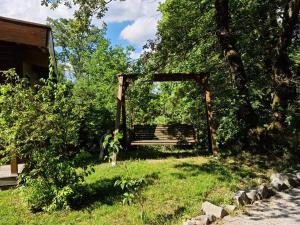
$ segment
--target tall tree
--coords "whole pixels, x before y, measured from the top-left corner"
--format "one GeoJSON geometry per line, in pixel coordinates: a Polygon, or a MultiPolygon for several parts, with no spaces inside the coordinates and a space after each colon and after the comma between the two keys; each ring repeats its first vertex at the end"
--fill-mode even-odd
{"type": "Polygon", "coordinates": [[[71,77],[73,82],[73,86],[72,90],[74,99],[78,107],[81,120],[80,135],[80,144],[94,148],[99,144],[99,139],[113,124],[113,116],[115,113],[115,96],[117,85],[117,80],[115,75],[119,73],[125,72],[129,65],[129,54],[130,48],[126,50],[121,47],[111,47],[109,42],[105,37],[105,28],[101,29],[91,24],[82,27],[78,18],[74,19],[62,19],[54,20],[48,19],[54,34],[54,40],[57,52],[56,55],[59,67],[67,68],[62,72],[67,78],[71,77]]]}
{"type": "Polygon", "coordinates": [[[234,77],[234,81],[238,92],[238,98],[240,98],[240,105],[238,113],[238,117],[244,122],[247,128],[250,128],[256,126],[257,120],[256,116],[250,102],[248,81],[241,56],[236,46],[236,42],[232,34],[231,35],[230,25],[229,4],[228,0],[216,0],[215,3],[216,17],[217,31],[217,35],[219,39],[219,42],[222,48],[224,56],[227,60],[230,68],[230,70],[234,77]]]}
{"type": "Polygon", "coordinates": [[[69,71],[76,79],[87,74],[87,66],[90,61],[94,53],[97,49],[98,44],[102,42],[106,42],[104,35],[106,30],[105,27],[101,29],[89,23],[88,26],[82,27],[80,19],[54,19],[48,18],[48,22],[52,29],[54,36],[54,40],[57,51],[56,53],[56,57],[58,61],[65,71],[69,71]]]}
{"type": "Polygon", "coordinates": [[[284,15],[282,23],[282,31],[279,38],[276,48],[276,53],[274,63],[272,69],[273,87],[274,87],[272,99],[272,107],[273,111],[272,124],[272,128],[279,129],[284,128],[285,124],[286,112],[289,104],[294,102],[297,96],[296,87],[296,83],[293,78],[293,74],[290,68],[290,61],[288,49],[292,42],[294,32],[297,26],[298,21],[299,17],[300,4],[300,0],[289,0],[286,5],[284,11],[284,15]]]}

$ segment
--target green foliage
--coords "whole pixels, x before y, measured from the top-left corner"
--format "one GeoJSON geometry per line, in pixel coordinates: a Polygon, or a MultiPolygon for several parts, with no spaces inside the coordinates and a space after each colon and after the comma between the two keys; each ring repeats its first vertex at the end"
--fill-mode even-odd
{"type": "Polygon", "coordinates": [[[80,121],[77,113],[75,101],[72,99],[72,95],[70,87],[67,83],[56,83],[50,78],[47,80],[41,80],[40,83],[33,86],[28,83],[23,79],[21,79],[12,71],[5,73],[7,78],[6,83],[0,86],[0,130],[1,142],[0,144],[3,148],[0,153],[4,156],[3,160],[7,160],[14,152],[26,162],[24,170],[20,179],[21,184],[25,185],[24,194],[32,210],[37,211],[41,210],[50,211],[70,207],[70,202],[78,187],[89,172],[84,164],[83,170],[78,171],[79,161],[83,162],[86,156],[79,148],[79,137],[80,121]]]}
{"type": "Polygon", "coordinates": [[[54,32],[56,46],[62,49],[56,55],[62,71],[58,84],[52,80],[53,69],[50,66],[51,73],[48,80],[41,80],[38,85],[29,84],[26,80],[20,79],[16,74],[6,73],[9,78],[6,84],[1,86],[1,96],[0,135],[1,139],[0,146],[4,147],[0,153],[5,156],[2,161],[9,162],[10,154],[14,151],[27,162],[20,181],[26,185],[24,192],[27,200],[33,210],[52,210],[71,207],[75,199],[80,199],[80,194],[78,190],[84,178],[91,170],[87,170],[87,162],[90,158],[90,154],[84,151],[93,151],[99,149],[99,137],[112,127],[115,113],[115,102],[116,80],[115,75],[127,69],[129,62],[128,55],[131,49],[124,50],[120,47],[111,48],[109,43],[104,37],[105,29],[99,29],[92,25],[81,27],[81,21],[77,19],[71,20],[49,20],[54,32]]]}
{"type": "Polygon", "coordinates": [[[221,147],[227,144],[227,143],[231,143],[235,141],[237,137],[238,133],[238,129],[236,128],[241,124],[238,124],[238,122],[235,116],[233,115],[229,115],[224,117],[220,120],[220,123],[217,132],[218,145],[221,147]]]}
{"type": "Polygon", "coordinates": [[[121,179],[116,181],[114,185],[116,187],[120,187],[123,192],[123,197],[122,201],[123,205],[126,204],[130,205],[131,204],[133,203],[134,199],[136,199],[139,193],[138,193],[140,189],[141,189],[145,182],[145,181],[143,178],[135,179],[127,177],[122,177],[121,179]]]}
{"type": "Polygon", "coordinates": [[[103,37],[105,33],[105,28],[101,29],[93,25],[89,25],[87,28],[83,29],[80,25],[81,25],[81,21],[77,19],[54,19],[48,18],[47,20],[49,25],[51,26],[54,37],[55,47],[61,49],[56,54],[57,61],[63,66],[64,71],[69,71],[70,75],[74,76],[76,78],[84,74],[87,75],[86,66],[89,62],[94,51],[96,51],[98,44],[104,39],[103,37]]]}
{"type": "Polygon", "coordinates": [[[118,46],[114,47],[110,47],[110,42],[104,37],[106,31],[105,27],[100,29],[90,23],[84,28],[79,25],[81,21],[78,19],[60,19],[56,20],[48,19],[53,31],[55,46],[61,50],[56,54],[58,62],[64,67],[63,79],[71,80],[74,84],[72,90],[73,96],[76,106],[76,110],[80,117],[80,125],[79,138],[81,146],[93,150],[99,149],[99,136],[103,135],[108,129],[112,131],[116,105],[115,98],[117,83],[116,75],[126,71],[129,66],[129,60],[128,56],[133,48],[124,49],[118,46]]]}
{"type": "MultiPolygon", "coordinates": [[[[159,7],[162,17],[158,24],[158,31],[155,40],[148,43],[146,52],[140,60],[144,67],[144,71],[175,72],[209,72],[209,85],[213,95],[212,105],[214,114],[214,121],[217,128],[219,146],[222,150],[225,146],[242,145],[245,141],[245,135],[242,135],[249,125],[240,119],[240,115],[244,113],[239,106],[243,104],[244,96],[240,95],[237,87],[238,79],[234,76],[234,72],[229,70],[228,62],[223,56],[220,44],[216,34],[215,1],[205,1],[165,0],[159,7]]],[[[249,99],[253,108],[258,116],[257,127],[263,127],[272,120],[271,93],[274,88],[274,76],[272,76],[272,66],[277,56],[277,45],[280,41],[280,37],[284,24],[280,22],[284,15],[286,4],[281,1],[241,1],[229,1],[230,20],[229,25],[234,44],[240,52],[246,75],[246,87],[249,91],[249,99]]],[[[167,123],[174,118],[177,122],[192,121],[197,124],[200,131],[205,129],[205,117],[203,112],[198,113],[203,106],[195,104],[196,96],[201,94],[195,87],[189,84],[162,84],[159,90],[158,96],[147,90],[146,102],[150,102],[147,106],[150,112],[145,112],[144,102],[140,101],[134,105],[142,105],[141,116],[135,116],[133,120],[167,123]],[[180,95],[180,89],[185,90],[184,94],[180,95]]],[[[293,38],[290,44],[289,51],[291,58],[290,65],[291,73],[290,82],[295,82],[299,73],[298,57],[299,49],[299,26],[296,26],[293,38]]],[[[205,138],[205,132],[199,132],[200,140],[205,138]]],[[[256,149],[265,143],[256,142],[256,149]]],[[[144,95],[145,88],[140,88],[140,92],[144,95]]],[[[295,101],[291,107],[297,107],[295,101]]],[[[286,122],[287,130],[291,126],[286,122]]],[[[286,111],[284,116],[288,116],[286,111]]]]}
{"type": "Polygon", "coordinates": [[[109,155],[109,160],[111,161],[113,157],[113,155],[117,155],[118,154],[120,150],[122,150],[121,140],[123,137],[122,133],[116,132],[115,131],[113,135],[111,134],[106,135],[103,142],[103,148],[107,150],[109,155]]]}

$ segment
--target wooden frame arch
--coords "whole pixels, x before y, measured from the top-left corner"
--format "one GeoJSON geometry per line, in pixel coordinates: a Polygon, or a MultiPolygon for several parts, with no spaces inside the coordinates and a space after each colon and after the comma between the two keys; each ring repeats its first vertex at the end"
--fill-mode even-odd
{"type": "MultiPolygon", "coordinates": [[[[205,107],[207,123],[208,143],[208,147],[209,151],[211,151],[214,156],[217,155],[218,151],[216,143],[216,130],[213,123],[212,102],[211,92],[208,87],[208,80],[209,74],[205,73],[154,73],[151,80],[153,82],[179,81],[193,81],[197,83],[202,89],[202,94],[204,98],[205,102],[205,107]]],[[[137,74],[117,74],[118,81],[117,104],[117,108],[115,126],[115,131],[118,131],[122,129],[124,136],[126,145],[127,141],[126,139],[127,135],[126,120],[126,116],[125,99],[126,91],[130,83],[131,82],[137,80],[140,76],[137,74]],[[120,122],[122,117],[122,123],[120,122]]]]}

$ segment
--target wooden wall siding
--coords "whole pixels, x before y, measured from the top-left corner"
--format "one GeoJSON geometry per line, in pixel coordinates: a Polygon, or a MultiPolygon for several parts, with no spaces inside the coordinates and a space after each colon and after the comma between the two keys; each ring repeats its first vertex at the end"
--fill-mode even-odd
{"type": "MultiPolygon", "coordinates": [[[[0,41],[0,70],[7,70],[15,67],[17,73],[26,77],[35,84],[39,78],[47,78],[49,70],[48,71],[49,60],[49,56],[46,50],[42,50],[38,47],[22,45],[0,41]]],[[[4,81],[3,80],[0,75],[0,82],[4,81]]]]}
{"type": "MultiPolygon", "coordinates": [[[[22,75],[23,73],[22,68],[26,67],[27,68],[26,72],[28,73],[28,64],[34,69],[33,72],[42,72],[42,77],[46,72],[48,77],[49,59],[50,55],[55,61],[55,56],[54,49],[53,40],[50,27],[46,25],[33,23],[29,22],[12,19],[0,16],[0,70],[3,70],[11,68],[16,68],[18,74],[22,75]],[[12,49],[7,51],[8,48],[12,49]]],[[[57,73],[56,62],[54,62],[54,71],[56,75],[57,73]]]]}
{"type": "Polygon", "coordinates": [[[7,70],[13,68],[15,68],[17,73],[20,74],[22,74],[22,55],[17,53],[18,50],[15,44],[11,44],[2,42],[0,40],[0,70],[7,70]]]}
{"type": "Polygon", "coordinates": [[[24,48],[20,49],[22,52],[22,61],[28,63],[35,65],[36,65],[47,68],[49,67],[49,55],[47,51],[42,51],[36,47],[22,47],[24,48]]]}
{"type": "Polygon", "coordinates": [[[2,18],[0,18],[0,40],[10,42],[27,45],[36,46],[43,48],[47,48],[48,36],[48,34],[49,28],[40,26],[36,26],[31,24],[22,23],[14,21],[6,20],[2,18]]]}

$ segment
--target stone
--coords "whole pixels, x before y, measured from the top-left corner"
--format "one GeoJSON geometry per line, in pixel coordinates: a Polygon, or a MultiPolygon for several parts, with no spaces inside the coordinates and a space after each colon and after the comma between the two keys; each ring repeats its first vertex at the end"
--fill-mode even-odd
{"type": "Polygon", "coordinates": [[[267,185],[263,184],[259,186],[257,190],[257,196],[259,200],[264,199],[265,199],[271,196],[271,194],[269,188],[268,189],[267,185]]]}
{"type": "Polygon", "coordinates": [[[224,207],[227,212],[229,213],[233,213],[235,211],[237,207],[234,205],[225,205],[224,207]]]}
{"type": "Polygon", "coordinates": [[[275,180],[271,182],[272,187],[278,191],[281,191],[289,188],[286,184],[276,180],[275,180]]]}
{"type": "Polygon", "coordinates": [[[296,172],[296,174],[295,174],[299,181],[300,181],[300,172],[296,172]]]}
{"type": "Polygon", "coordinates": [[[284,182],[285,180],[284,174],[280,173],[272,173],[270,178],[271,180],[272,181],[276,181],[274,180],[284,182]]]}
{"type": "Polygon", "coordinates": [[[269,185],[267,186],[268,190],[268,198],[275,195],[276,193],[276,189],[271,185],[269,185]]]}
{"type": "Polygon", "coordinates": [[[217,218],[222,218],[227,215],[228,215],[228,212],[222,207],[217,206],[207,201],[202,204],[202,211],[207,215],[211,215],[216,217],[217,218]]]}
{"type": "Polygon", "coordinates": [[[251,200],[248,197],[245,191],[239,191],[235,194],[234,198],[236,201],[237,205],[242,206],[248,204],[250,204],[251,200]]]}
{"type": "Polygon", "coordinates": [[[246,193],[247,197],[250,199],[250,203],[252,204],[256,201],[258,200],[258,195],[257,197],[258,194],[256,190],[253,189],[251,190],[250,191],[246,193]]]}
{"type": "Polygon", "coordinates": [[[183,225],[207,225],[215,221],[216,219],[216,217],[212,215],[202,215],[191,219],[184,222],[183,225]]]}
{"type": "Polygon", "coordinates": [[[209,222],[210,223],[212,223],[216,221],[216,217],[213,215],[206,215],[209,222]]]}
{"type": "Polygon", "coordinates": [[[288,181],[290,185],[290,186],[295,187],[299,186],[300,185],[300,181],[297,176],[297,175],[291,173],[287,173],[286,176],[288,177],[288,181]]]}
{"type": "MultiPolygon", "coordinates": [[[[271,176],[271,183],[275,183],[277,187],[278,185],[276,183],[282,184],[280,185],[285,188],[285,186],[291,187],[295,187],[299,184],[297,176],[294,175],[289,173],[288,174],[278,173],[273,173],[271,176]],[[286,185],[283,185],[284,184],[286,185]]],[[[283,188],[282,190],[284,190],[283,188]]]]}
{"type": "Polygon", "coordinates": [[[191,220],[188,220],[184,222],[183,221],[183,225],[198,225],[194,223],[195,222],[191,220]]]}

